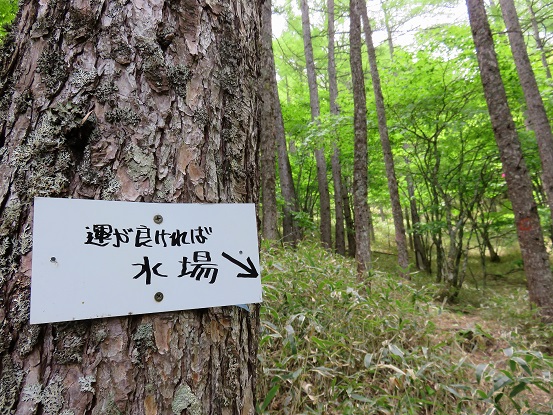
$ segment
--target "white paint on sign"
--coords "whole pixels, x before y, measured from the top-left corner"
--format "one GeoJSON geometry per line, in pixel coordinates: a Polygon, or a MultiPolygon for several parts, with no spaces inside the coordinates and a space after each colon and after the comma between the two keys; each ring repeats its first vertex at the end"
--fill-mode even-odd
{"type": "Polygon", "coordinates": [[[223,306],[262,302],[262,297],[255,209],[254,204],[168,204],[44,198],[36,198],[34,205],[33,247],[31,297],[31,324],[223,306]]]}

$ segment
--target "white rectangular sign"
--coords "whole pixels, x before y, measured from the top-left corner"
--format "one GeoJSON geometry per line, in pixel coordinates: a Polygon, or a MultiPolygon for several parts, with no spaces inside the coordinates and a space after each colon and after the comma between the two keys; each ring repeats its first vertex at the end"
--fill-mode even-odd
{"type": "Polygon", "coordinates": [[[262,302],[262,297],[255,209],[254,204],[178,204],[123,202],[70,199],[36,198],[34,206],[33,246],[31,297],[31,324],[222,306],[262,302]]]}

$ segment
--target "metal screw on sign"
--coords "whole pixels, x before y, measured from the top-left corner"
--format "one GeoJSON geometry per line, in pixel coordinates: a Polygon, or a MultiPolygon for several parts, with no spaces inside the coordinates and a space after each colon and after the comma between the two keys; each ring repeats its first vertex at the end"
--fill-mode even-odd
{"type": "Polygon", "coordinates": [[[156,224],[161,224],[163,221],[163,217],[161,215],[157,214],[158,215],[155,215],[153,219],[156,224]]]}
{"type": "Polygon", "coordinates": [[[155,301],[160,302],[162,301],[164,297],[163,293],[159,292],[157,292],[154,296],[155,301]]]}

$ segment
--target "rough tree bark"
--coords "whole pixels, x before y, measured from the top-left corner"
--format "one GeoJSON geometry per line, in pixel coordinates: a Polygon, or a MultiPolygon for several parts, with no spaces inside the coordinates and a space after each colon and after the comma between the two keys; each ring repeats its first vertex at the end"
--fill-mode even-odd
{"type": "Polygon", "coordinates": [[[395,233],[395,239],[398,255],[399,272],[403,278],[410,279],[408,271],[409,261],[405,228],[400,200],[393,156],[388,131],[386,113],[376,58],[376,53],[372,39],[372,31],[368,17],[365,0],[358,0],[364,29],[372,82],[377,114],[379,133],[385,164],[388,188],[390,196],[395,233]]]}
{"type": "Polygon", "coordinates": [[[542,169],[542,183],[550,210],[551,222],[553,226],[553,136],[550,124],[529,58],[514,2],[513,0],[500,0],[500,4],[504,21],[506,25],[511,49],[519,78],[523,91],[527,107],[526,114],[531,128],[535,134],[538,146],[542,169]]]}
{"type": "Polygon", "coordinates": [[[539,307],[539,311],[544,321],[553,322],[553,279],[550,267],[548,254],[545,247],[536,204],[533,196],[531,179],[523,157],[519,140],[509,107],[496,56],[491,32],[484,5],[483,0],[467,0],[469,19],[478,59],[484,92],[496,141],[498,146],[509,195],[513,208],[518,239],[523,259],[530,301],[539,307]]]}
{"type": "Polygon", "coordinates": [[[154,0],[146,2],[78,0],[72,1],[21,1],[20,16],[0,56],[0,268],[0,414],[254,414],[258,333],[258,308],[254,305],[251,312],[232,307],[29,326],[29,301],[31,274],[33,197],[39,196],[157,202],[257,202],[258,103],[256,87],[259,71],[260,1],[236,1],[154,0]]]}
{"type": "MultiPolygon", "coordinates": [[[[335,212],[335,251],[341,255],[345,255],[345,239],[344,216],[342,193],[342,176],[340,160],[340,152],[335,142],[333,145],[333,153],[331,161],[334,190],[335,212]]],[[[330,113],[335,116],[339,116],[339,109],[337,103],[338,92],[335,59],[335,28],[334,21],[335,17],[334,8],[334,0],[327,0],[328,27],[328,68],[330,113]]]]}
{"type": "Polygon", "coordinates": [[[354,173],[353,191],[356,245],[356,258],[359,275],[363,273],[370,268],[371,255],[370,248],[368,206],[368,175],[367,171],[368,159],[366,113],[367,112],[363,68],[362,69],[361,37],[360,6],[358,0],[350,0],[350,63],[352,74],[354,105],[354,173]]]}
{"type": "Polygon", "coordinates": [[[274,59],[272,49],[272,11],[271,0],[264,0],[262,7],[262,15],[261,42],[262,46],[261,82],[260,94],[262,101],[260,124],[260,150],[262,209],[262,235],[267,240],[278,240],[278,215],[276,199],[276,150],[275,127],[275,110],[273,89],[274,75],[274,59]]]}
{"type": "MultiPolygon", "coordinates": [[[[320,210],[320,228],[322,245],[328,248],[332,247],[331,234],[331,225],[330,202],[327,174],[327,166],[323,147],[315,149],[315,156],[317,168],[317,179],[319,192],[320,210]]],[[[314,59],[309,18],[309,8],[306,0],[301,0],[302,27],[303,37],[304,49],[309,90],[312,121],[316,121],[320,114],[319,100],[314,59]]]]}

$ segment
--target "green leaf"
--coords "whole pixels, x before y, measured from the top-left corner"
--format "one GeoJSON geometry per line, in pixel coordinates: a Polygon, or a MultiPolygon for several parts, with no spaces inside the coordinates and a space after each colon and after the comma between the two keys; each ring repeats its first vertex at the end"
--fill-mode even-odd
{"type": "Polygon", "coordinates": [[[532,376],[532,372],[530,368],[525,360],[519,357],[512,357],[511,360],[514,361],[520,365],[526,373],[530,376],[532,376]]]}
{"type": "Polygon", "coordinates": [[[519,382],[518,384],[514,386],[512,390],[510,391],[509,396],[510,397],[512,398],[517,395],[521,392],[528,388],[526,383],[524,382],[519,382]]]}
{"type": "Polygon", "coordinates": [[[374,355],[370,353],[366,353],[364,359],[364,366],[367,368],[369,368],[371,365],[372,360],[373,356],[374,355]]]}
{"type": "Polygon", "coordinates": [[[269,391],[264,400],[260,408],[261,411],[263,411],[267,408],[274,397],[277,393],[280,387],[280,385],[279,384],[275,384],[269,391]]]}
{"type": "Polygon", "coordinates": [[[354,393],[353,392],[350,396],[352,399],[363,402],[368,403],[372,402],[371,401],[370,399],[362,395],[354,393]]]}
{"type": "Polygon", "coordinates": [[[503,375],[494,380],[493,390],[492,394],[493,393],[506,386],[513,382],[514,381],[507,376],[503,375]]]}
{"type": "Polygon", "coordinates": [[[422,374],[423,376],[424,371],[429,367],[435,365],[433,364],[435,363],[431,362],[423,365],[416,373],[416,377],[421,377],[422,374]]]}
{"type": "Polygon", "coordinates": [[[394,370],[394,371],[403,376],[406,376],[406,373],[400,369],[395,366],[388,364],[381,364],[376,366],[378,367],[376,368],[386,368],[394,370]]]}
{"type": "Polygon", "coordinates": [[[301,368],[299,369],[298,369],[292,373],[292,379],[296,379],[300,376],[303,371],[303,369],[301,368]]]}
{"type": "Polygon", "coordinates": [[[514,348],[510,347],[508,348],[507,348],[503,350],[504,354],[508,357],[511,357],[513,354],[513,349],[514,348]]]}
{"type": "Polygon", "coordinates": [[[486,392],[480,389],[478,389],[475,391],[479,398],[483,400],[487,400],[488,398],[488,396],[486,392]]]}
{"type": "Polygon", "coordinates": [[[443,385],[442,387],[449,392],[458,398],[462,399],[465,398],[454,389],[448,386],[443,385]]]}
{"type": "Polygon", "coordinates": [[[396,346],[394,344],[390,344],[388,347],[391,353],[401,358],[405,357],[404,356],[404,353],[396,346]]]}
{"type": "Polygon", "coordinates": [[[487,364],[478,364],[476,368],[476,375],[477,383],[480,384],[483,374],[489,365],[487,364]]]}

